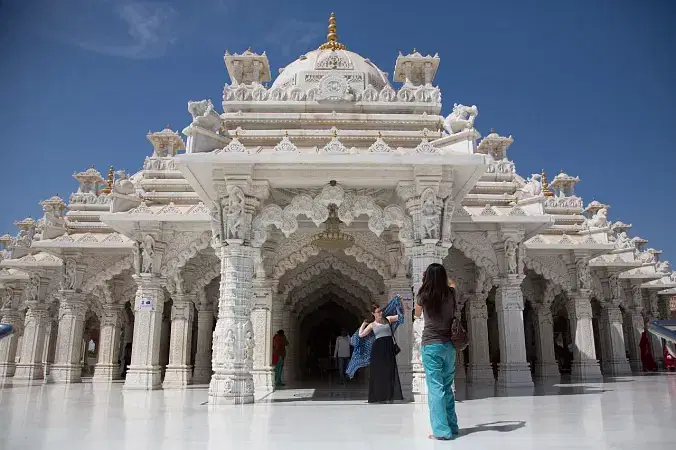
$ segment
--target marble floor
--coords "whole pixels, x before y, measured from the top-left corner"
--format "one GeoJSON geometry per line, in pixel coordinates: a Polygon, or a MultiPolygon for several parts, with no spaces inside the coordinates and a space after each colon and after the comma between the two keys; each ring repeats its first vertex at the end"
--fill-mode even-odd
{"type": "Polygon", "coordinates": [[[457,408],[462,435],[454,442],[435,442],[428,440],[427,407],[423,404],[368,405],[364,403],[364,390],[358,387],[308,389],[292,388],[274,393],[255,405],[209,407],[206,386],[196,386],[184,391],[123,392],[121,383],[103,387],[89,383],[67,386],[8,383],[0,389],[0,449],[15,450],[31,449],[72,450],[272,449],[323,450],[399,449],[468,448],[498,449],[673,449],[676,443],[676,374],[660,374],[650,376],[625,378],[600,384],[565,384],[497,394],[493,391],[459,388],[457,408]]]}

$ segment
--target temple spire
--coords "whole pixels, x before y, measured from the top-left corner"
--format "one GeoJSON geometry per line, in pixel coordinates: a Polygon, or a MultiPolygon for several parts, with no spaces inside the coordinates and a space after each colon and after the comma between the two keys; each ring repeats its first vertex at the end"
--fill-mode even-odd
{"type": "Polygon", "coordinates": [[[108,178],[106,183],[106,187],[101,191],[102,193],[107,194],[111,193],[113,184],[114,182],[114,170],[113,166],[110,166],[109,169],[108,174],[108,178]]]}
{"type": "Polygon", "coordinates": [[[337,27],[336,23],[335,14],[332,12],[329,19],[328,31],[327,38],[327,42],[321,45],[318,49],[325,50],[345,50],[346,46],[338,42],[337,27]]]}
{"type": "Polygon", "coordinates": [[[546,170],[542,169],[541,177],[542,189],[543,195],[546,197],[551,197],[555,194],[549,189],[549,187],[545,171],[546,170]]]}

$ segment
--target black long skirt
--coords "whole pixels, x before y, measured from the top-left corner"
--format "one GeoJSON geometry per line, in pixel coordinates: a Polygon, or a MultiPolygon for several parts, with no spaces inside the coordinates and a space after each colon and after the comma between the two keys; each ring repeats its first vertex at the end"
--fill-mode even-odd
{"type": "Polygon", "coordinates": [[[391,336],[385,336],[375,340],[372,348],[370,362],[370,374],[368,400],[369,403],[379,403],[403,400],[402,391],[397,366],[393,340],[391,336]]]}

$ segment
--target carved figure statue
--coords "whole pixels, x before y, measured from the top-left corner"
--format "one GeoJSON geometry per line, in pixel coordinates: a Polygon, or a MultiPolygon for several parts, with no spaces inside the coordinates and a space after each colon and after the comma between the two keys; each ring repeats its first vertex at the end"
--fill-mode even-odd
{"type": "Polygon", "coordinates": [[[517,249],[517,244],[512,241],[506,241],[505,244],[505,256],[507,264],[507,274],[518,274],[517,249]]]}
{"type": "Polygon", "coordinates": [[[188,101],[188,109],[194,121],[196,119],[199,117],[206,116],[209,112],[213,110],[213,105],[211,101],[207,99],[208,100],[196,101],[188,101]]]}
{"type": "Polygon", "coordinates": [[[65,290],[72,290],[75,288],[76,280],[76,261],[72,258],[68,258],[64,261],[63,270],[63,281],[60,287],[65,290]]]}
{"type": "Polygon", "coordinates": [[[655,256],[652,252],[648,251],[643,251],[638,254],[638,258],[642,263],[647,264],[651,264],[656,262],[656,260],[655,256]]]}
{"type": "Polygon", "coordinates": [[[625,231],[622,231],[616,235],[615,244],[615,248],[618,249],[627,249],[633,247],[633,244],[632,244],[630,239],[625,231]]]}
{"type": "Polygon", "coordinates": [[[219,215],[218,211],[215,210],[210,213],[211,218],[210,223],[212,234],[212,244],[216,244],[221,242],[221,231],[219,215]]]}
{"type": "Polygon", "coordinates": [[[16,238],[15,242],[15,246],[17,247],[30,248],[32,242],[36,232],[36,227],[31,227],[27,229],[21,229],[16,238]]]}
{"type": "Polygon", "coordinates": [[[600,228],[605,228],[608,224],[607,215],[608,213],[607,208],[601,208],[590,218],[585,220],[586,227],[589,229],[600,228]]]}
{"type": "Polygon", "coordinates": [[[242,239],[243,237],[242,223],[244,214],[245,198],[243,191],[239,187],[235,187],[230,191],[227,215],[227,235],[229,239],[242,239]]]}
{"type": "Polygon", "coordinates": [[[134,264],[135,274],[138,275],[141,273],[141,269],[142,265],[141,260],[142,260],[141,253],[140,245],[138,242],[134,242],[134,244],[132,248],[133,254],[133,260],[134,264]]]}
{"type": "Polygon", "coordinates": [[[114,173],[116,178],[112,188],[113,192],[120,194],[127,195],[131,195],[135,193],[135,188],[133,182],[129,178],[128,174],[123,170],[119,170],[114,173]]]}
{"type": "Polygon", "coordinates": [[[30,277],[26,290],[26,297],[27,301],[38,301],[38,293],[39,285],[40,281],[38,276],[34,275],[30,277]]]}
{"type": "Polygon", "coordinates": [[[583,258],[576,261],[576,269],[578,281],[578,289],[583,290],[591,290],[591,275],[589,267],[587,260],[583,258]]]}
{"type": "Polygon", "coordinates": [[[8,287],[3,287],[5,288],[0,288],[0,305],[2,309],[11,309],[12,307],[12,301],[13,293],[12,289],[8,287]]]}
{"type": "Polygon", "coordinates": [[[542,195],[542,191],[541,174],[532,174],[525,184],[518,192],[517,197],[523,198],[527,198],[536,197],[542,195]]]}
{"type": "Polygon", "coordinates": [[[669,274],[672,272],[671,265],[669,261],[660,261],[656,263],[655,268],[656,272],[662,274],[669,274]]]}
{"type": "Polygon", "coordinates": [[[453,111],[444,121],[444,127],[449,134],[455,134],[465,130],[473,129],[475,119],[478,114],[478,108],[475,106],[467,106],[459,104],[454,104],[453,111]]]}
{"type": "Polygon", "coordinates": [[[436,237],[436,231],[440,225],[440,221],[436,205],[435,198],[432,194],[423,200],[421,220],[424,233],[423,239],[432,239],[436,237]]]}
{"type": "Polygon", "coordinates": [[[155,256],[155,245],[154,240],[151,235],[146,235],[143,242],[141,246],[142,262],[141,273],[152,273],[154,254],[155,256]]]}

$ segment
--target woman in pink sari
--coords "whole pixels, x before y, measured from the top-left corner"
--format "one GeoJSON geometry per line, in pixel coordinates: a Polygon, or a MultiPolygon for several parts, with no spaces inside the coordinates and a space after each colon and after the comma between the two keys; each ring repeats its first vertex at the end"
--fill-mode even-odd
{"type": "Polygon", "coordinates": [[[641,358],[643,365],[643,370],[646,372],[652,372],[657,371],[657,366],[655,361],[652,355],[651,350],[650,340],[646,331],[645,328],[641,336],[640,344],[641,358]]]}
{"type": "Polygon", "coordinates": [[[672,371],[676,370],[676,358],[668,351],[666,343],[663,346],[663,347],[665,366],[667,370],[672,371]]]}

